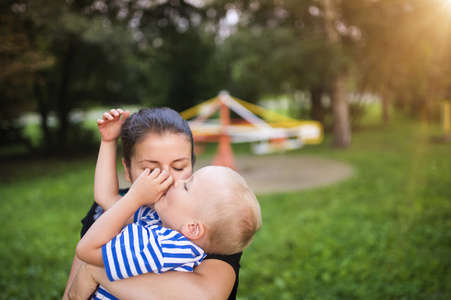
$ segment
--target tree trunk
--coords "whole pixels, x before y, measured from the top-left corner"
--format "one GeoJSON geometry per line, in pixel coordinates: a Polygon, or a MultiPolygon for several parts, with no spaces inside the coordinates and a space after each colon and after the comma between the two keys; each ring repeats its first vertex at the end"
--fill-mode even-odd
{"type": "MultiPolygon", "coordinates": [[[[331,80],[332,83],[331,88],[332,107],[333,115],[333,147],[345,148],[349,146],[351,141],[351,129],[349,115],[349,109],[347,99],[345,86],[346,80],[346,72],[344,66],[339,66],[339,71],[331,80]]],[[[335,28],[335,23],[340,19],[339,0],[322,0],[324,11],[324,23],[327,41],[339,52],[338,57],[342,54],[342,42],[341,37],[335,28]]],[[[336,61],[331,63],[340,63],[336,61]]]]}
{"type": "Polygon", "coordinates": [[[389,124],[390,120],[390,113],[389,108],[390,100],[390,95],[392,95],[393,86],[391,77],[387,77],[389,78],[386,78],[386,84],[383,85],[382,90],[381,100],[382,112],[381,110],[382,116],[382,120],[384,124],[389,124]]]}
{"type": "Polygon", "coordinates": [[[384,90],[382,93],[381,105],[382,109],[382,117],[384,124],[388,124],[390,120],[389,113],[388,96],[388,92],[384,90]]]}
{"type": "Polygon", "coordinates": [[[71,78],[70,77],[72,68],[71,68],[74,57],[75,51],[75,47],[73,44],[72,39],[68,44],[68,48],[66,51],[62,61],[61,72],[62,76],[57,95],[57,99],[55,99],[57,111],[57,116],[59,121],[58,136],[58,142],[63,150],[67,145],[67,133],[70,125],[69,123],[68,116],[71,108],[70,97],[68,97],[69,86],[71,78]]]}
{"type": "Polygon", "coordinates": [[[349,120],[349,110],[346,93],[345,84],[346,76],[338,76],[333,79],[332,88],[332,92],[331,96],[332,100],[333,128],[333,146],[339,148],[345,148],[349,146],[351,142],[351,128],[349,120]]]}
{"type": "Polygon", "coordinates": [[[46,152],[52,148],[53,141],[50,129],[48,125],[48,119],[49,109],[45,102],[45,98],[42,86],[39,85],[40,78],[37,77],[40,75],[35,75],[33,84],[33,88],[35,96],[37,100],[38,106],[38,111],[40,115],[41,119],[40,126],[43,134],[44,140],[44,151],[46,152]]]}
{"type": "Polygon", "coordinates": [[[311,111],[310,115],[312,120],[320,122],[322,124],[324,124],[324,117],[325,111],[324,113],[324,108],[321,101],[322,97],[324,91],[323,88],[314,88],[310,91],[311,95],[311,111]]]}

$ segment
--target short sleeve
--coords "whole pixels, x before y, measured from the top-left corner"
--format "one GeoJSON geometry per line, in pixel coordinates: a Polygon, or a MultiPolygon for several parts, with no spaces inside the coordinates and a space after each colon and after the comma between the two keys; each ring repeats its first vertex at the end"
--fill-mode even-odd
{"type": "Polygon", "coordinates": [[[156,237],[154,236],[152,231],[136,224],[129,224],[124,228],[122,232],[102,247],[102,252],[106,273],[111,281],[122,279],[150,272],[159,273],[163,264],[163,258],[161,248],[156,237]]]}
{"type": "Polygon", "coordinates": [[[112,281],[151,272],[156,273],[160,273],[173,270],[178,271],[192,271],[194,267],[200,263],[204,256],[203,250],[191,242],[185,237],[176,231],[159,226],[144,227],[138,224],[129,224],[122,232],[108,243],[102,247],[102,251],[105,268],[108,278],[112,281]]]}

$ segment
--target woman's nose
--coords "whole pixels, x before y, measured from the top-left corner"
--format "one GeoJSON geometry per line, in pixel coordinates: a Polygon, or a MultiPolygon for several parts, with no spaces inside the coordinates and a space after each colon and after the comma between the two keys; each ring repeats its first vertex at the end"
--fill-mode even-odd
{"type": "Polygon", "coordinates": [[[180,180],[175,180],[173,184],[174,189],[175,188],[179,186],[184,183],[184,180],[182,180],[178,179],[180,180]]]}

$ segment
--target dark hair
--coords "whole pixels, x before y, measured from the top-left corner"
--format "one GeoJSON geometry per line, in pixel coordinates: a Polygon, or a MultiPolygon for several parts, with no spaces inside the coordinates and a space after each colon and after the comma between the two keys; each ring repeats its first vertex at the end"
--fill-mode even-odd
{"type": "Polygon", "coordinates": [[[147,136],[150,134],[162,135],[167,134],[180,134],[185,135],[191,144],[191,156],[192,164],[194,167],[195,159],[193,135],[187,122],[175,111],[167,107],[162,107],[160,108],[144,108],[129,116],[121,126],[120,137],[122,141],[123,151],[123,157],[127,166],[130,167],[132,157],[134,153],[136,144],[142,141],[147,136]]]}

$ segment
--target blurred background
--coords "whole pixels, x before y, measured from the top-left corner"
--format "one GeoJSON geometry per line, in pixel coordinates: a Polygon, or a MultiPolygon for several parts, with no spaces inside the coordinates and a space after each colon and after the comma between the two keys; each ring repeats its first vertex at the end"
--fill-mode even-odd
{"type": "MultiPolygon", "coordinates": [[[[168,106],[180,112],[216,96],[224,89],[236,97],[297,119],[319,121],[324,128],[324,142],[293,151],[265,156],[310,157],[336,160],[350,165],[356,172],[351,178],[331,186],[300,191],[266,193],[259,196],[265,225],[243,257],[239,295],[240,299],[451,299],[451,149],[450,145],[451,91],[451,0],[177,0],[2,0],[0,4],[0,189],[0,299],[59,299],[63,293],[83,217],[92,202],[92,181],[99,138],[95,121],[107,109],[118,107],[134,110],[140,107],[168,106]]],[[[245,145],[234,146],[235,155],[252,155],[245,145]]],[[[203,154],[208,161],[215,151],[214,145],[203,154]]]]}

